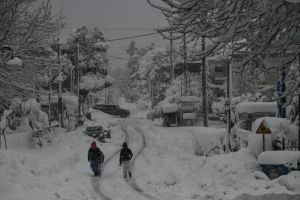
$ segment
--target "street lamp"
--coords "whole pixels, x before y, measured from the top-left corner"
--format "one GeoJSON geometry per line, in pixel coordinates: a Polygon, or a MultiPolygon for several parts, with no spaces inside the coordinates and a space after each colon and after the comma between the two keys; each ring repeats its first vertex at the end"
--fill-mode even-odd
{"type": "Polygon", "coordinates": [[[21,67],[23,64],[22,60],[18,58],[13,56],[13,50],[8,46],[2,46],[0,49],[0,62],[3,64],[5,64],[9,66],[17,66],[21,67]]]}

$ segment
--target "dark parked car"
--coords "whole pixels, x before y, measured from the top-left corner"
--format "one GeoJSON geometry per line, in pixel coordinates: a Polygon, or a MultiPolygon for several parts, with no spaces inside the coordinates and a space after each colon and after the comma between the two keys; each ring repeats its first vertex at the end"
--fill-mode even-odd
{"type": "Polygon", "coordinates": [[[115,116],[119,116],[123,118],[128,117],[130,115],[130,111],[129,111],[125,109],[120,108],[118,105],[104,104],[98,104],[94,106],[93,105],[93,109],[102,111],[102,112],[115,116]]]}
{"type": "Polygon", "coordinates": [[[87,127],[85,131],[84,130],[84,134],[85,134],[96,139],[100,142],[105,142],[105,138],[104,140],[105,136],[104,134],[103,127],[101,126],[93,126],[91,127],[87,127]]]}

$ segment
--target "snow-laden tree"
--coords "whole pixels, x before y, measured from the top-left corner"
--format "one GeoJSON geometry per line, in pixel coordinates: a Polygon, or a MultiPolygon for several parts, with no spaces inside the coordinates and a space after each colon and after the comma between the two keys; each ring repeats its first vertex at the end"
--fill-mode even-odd
{"type": "Polygon", "coordinates": [[[78,62],[79,68],[81,76],[81,90],[95,90],[104,88],[104,86],[111,84],[104,81],[108,73],[108,64],[107,51],[109,47],[108,43],[105,42],[103,34],[97,27],[90,31],[85,25],[75,31],[68,40],[68,46],[64,49],[69,59],[72,60],[74,67],[78,62]],[[79,58],[77,61],[77,44],[79,47],[79,58]],[[89,85],[90,82],[96,83],[95,84],[89,85]]]}
{"type": "Polygon", "coordinates": [[[286,78],[286,82],[287,88],[286,94],[288,98],[287,97],[287,102],[285,106],[291,105],[290,106],[290,112],[288,112],[288,116],[287,116],[292,123],[297,124],[299,120],[299,109],[300,111],[299,104],[299,95],[290,95],[293,94],[298,94],[300,89],[299,88],[300,78],[299,65],[295,63],[293,63],[290,68],[286,78]]]}
{"type": "MultiPolygon", "coordinates": [[[[169,31],[173,32],[174,39],[183,37],[184,32],[188,42],[201,43],[203,37],[210,41],[204,51],[199,51],[195,58],[200,59],[220,50],[229,49],[232,56],[228,56],[229,60],[233,58],[236,54],[242,56],[241,68],[251,68],[252,64],[257,68],[267,69],[271,67],[280,69],[291,64],[298,57],[300,50],[300,45],[299,41],[300,35],[300,4],[295,0],[239,0],[241,1],[232,0],[225,1],[219,0],[163,0],[157,1],[151,0],[147,0],[150,5],[162,11],[169,23],[169,27],[159,29],[159,31],[165,38],[169,38],[169,31]],[[268,57],[277,58],[276,62],[269,66],[268,57]]],[[[289,93],[288,95],[295,96],[296,93],[289,93]]],[[[297,81],[296,86],[300,85],[297,81]]]]}
{"type": "Polygon", "coordinates": [[[232,90],[234,96],[240,96],[243,94],[251,93],[255,93],[259,89],[259,85],[265,80],[265,75],[263,71],[261,69],[249,66],[249,67],[242,69],[233,70],[233,87],[232,85],[233,90],[233,92],[232,90]]]}
{"type": "Polygon", "coordinates": [[[33,96],[35,91],[35,82],[47,65],[52,64],[51,59],[53,51],[49,47],[53,41],[53,37],[57,35],[57,31],[62,27],[62,18],[60,14],[54,14],[49,0],[42,1],[30,0],[2,0],[0,3],[0,46],[1,50],[6,47],[8,47],[12,50],[8,59],[14,57],[14,61],[19,60],[22,65],[20,65],[16,62],[9,63],[3,60],[2,53],[1,51],[0,76],[0,94],[5,98],[11,99],[12,97],[25,95],[26,97],[33,96]]]}
{"type": "MultiPolygon", "coordinates": [[[[96,27],[91,30],[89,30],[86,26],[82,26],[74,31],[71,36],[67,41],[67,46],[64,47],[63,51],[67,57],[67,58],[71,60],[73,65],[76,66],[78,63],[78,68],[75,68],[75,85],[78,81],[77,79],[78,69],[80,76],[80,96],[82,97],[81,102],[83,103],[83,107],[86,108],[89,106],[89,102],[87,98],[89,93],[91,92],[95,93],[111,85],[113,80],[108,77],[108,64],[107,52],[109,45],[105,40],[103,33],[96,27]],[[77,55],[77,51],[80,53],[77,55]]],[[[84,112],[87,112],[87,109],[84,109],[84,112]]],[[[69,88],[68,84],[64,85],[69,88]]],[[[69,83],[68,79],[65,83],[69,83]]]]}
{"type": "Polygon", "coordinates": [[[152,6],[161,10],[168,20],[170,27],[161,30],[162,34],[167,37],[166,31],[173,31],[181,37],[183,33],[186,33],[188,39],[197,42],[203,37],[211,39],[212,42],[205,52],[201,52],[199,56],[207,55],[216,50],[224,48],[227,44],[231,43],[232,53],[241,52],[247,55],[244,60],[244,63],[261,55],[270,51],[280,54],[293,49],[295,56],[299,50],[299,44],[296,43],[299,39],[300,5],[288,2],[284,0],[244,0],[240,1],[232,0],[227,1],[217,0],[179,0],[175,1],[169,0],[161,0],[162,4],[160,5],[151,0],[147,0],[152,6]]]}
{"type": "Polygon", "coordinates": [[[153,50],[155,45],[153,43],[140,48],[136,47],[135,41],[131,41],[126,50],[126,52],[129,56],[128,63],[127,61],[126,67],[126,71],[121,77],[119,73],[116,75],[121,79],[118,83],[118,86],[120,90],[123,94],[127,101],[132,102],[136,102],[142,95],[142,90],[140,86],[141,82],[137,73],[141,61],[143,56],[149,51],[153,50]]]}
{"type": "Polygon", "coordinates": [[[166,49],[159,48],[155,48],[147,52],[140,60],[136,74],[140,80],[144,80],[140,82],[139,87],[143,90],[141,90],[144,94],[142,95],[152,96],[152,100],[157,103],[163,100],[165,96],[165,92],[167,88],[170,83],[170,67],[169,54],[166,49]]]}

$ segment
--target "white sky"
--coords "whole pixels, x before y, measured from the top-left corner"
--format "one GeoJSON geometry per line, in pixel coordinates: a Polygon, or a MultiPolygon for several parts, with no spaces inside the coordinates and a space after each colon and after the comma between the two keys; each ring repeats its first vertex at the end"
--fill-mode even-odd
{"type": "MultiPolygon", "coordinates": [[[[103,32],[106,39],[110,39],[124,37],[149,33],[154,31],[153,29],[167,25],[167,23],[160,11],[151,7],[145,0],[52,0],[55,10],[63,9],[63,14],[66,18],[67,28],[76,28],[85,25],[89,27],[98,27],[103,32]],[[126,30],[114,30],[116,29],[128,29],[126,30]],[[108,29],[115,29],[113,30],[106,30],[108,29]]],[[[125,41],[110,42],[110,48],[108,52],[109,56],[126,57],[125,49],[131,40],[123,40],[125,41]]],[[[163,40],[160,35],[155,35],[134,39],[139,47],[153,42],[160,47],[165,47],[169,44],[167,40],[163,40]]],[[[126,60],[118,60],[110,58],[111,67],[126,66],[126,60]]],[[[67,35],[70,30],[64,30],[61,34],[62,36],[67,35]]]]}

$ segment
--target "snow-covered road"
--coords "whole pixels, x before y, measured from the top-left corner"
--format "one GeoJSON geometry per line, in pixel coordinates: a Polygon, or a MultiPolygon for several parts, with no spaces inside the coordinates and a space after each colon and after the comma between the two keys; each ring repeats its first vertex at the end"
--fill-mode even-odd
{"type": "Polygon", "coordinates": [[[93,120],[86,125],[94,125],[106,123],[112,123],[112,139],[108,139],[106,143],[97,143],[106,156],[102,178],[94,177],[87,161],[87,152],[90,145],[93,140],[82,133],[84,127],[73,132],[58,131],[54,136],[53,141],[41,149],[32,147],[29,141],[30,134],[22,129],[18,135],[8,135],[9,150],[0,150],[0,200],[71,200],[75,199],[84,200],[156,200],[160,199],[165,200],[238,200],[253,199],[274,200],[278,197],[289,200],[298,200],[300,196],[291,196],[300,193],[297,183],[292,185],[288,180],[297,182],[300,173],[293,173],[294,179],[281,179],[270,181],[265,175],[261,173],[255,157],[245,149],[235,153],[217,155],[210,157],[198,157],[193,154],[192,134],[199,131],[199,127],[175,127],[167,128],[155,126],[149,120],[132,118],[128,119],[113,118],[96,111],[93,120]],[[133,179],[125,181],[122,175],[122,169],[119,165],[119,151],[124,140],[128,141],[130,147],[134,152],[133,165],[133,179]]]}
{"type": "Polygon", "coordinates": [[[107,200],[120,199],[126,199],[157,200],[157,198],[145,193],[138,185],[135,180],[134,169],[134,163],[139,157],[143,151],[145,147],[146,143],[144,134],[141,130],[137,123],[137,119],[133,119],[129,120],[125,120],[120,123],[121,129],[124,135],[124,140],[129,143],[130,148],[132,148],[134,156],[131,163],[133,170],[133,178],[124,180],[121,175],[121,168],[117,165],[119,162],[119,150],[114,153],[108,158],[106,160],[103,166],[103,175],[100,179],[92,178],[92,182],[95,190],[98,195],[103,199],[107,200]]]}

